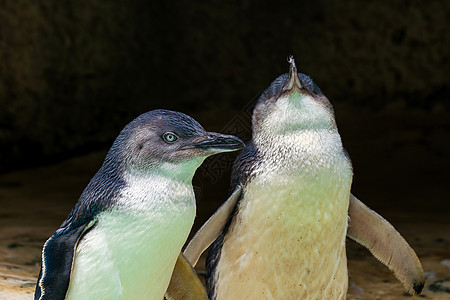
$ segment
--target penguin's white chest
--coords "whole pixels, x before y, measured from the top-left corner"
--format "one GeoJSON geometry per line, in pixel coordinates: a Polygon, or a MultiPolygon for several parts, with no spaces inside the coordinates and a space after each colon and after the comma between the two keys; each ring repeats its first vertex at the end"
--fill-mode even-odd
{"type": "MultiPolygon", "coordinates": [[[[296,170],[271,171],[269,166],[264,166],[268,171],[257,176],[244,188],[243,198],[240,202],[238,212],[224,240],[220,259],[216,269],[216,299],[345,299],[348,279],[346,262],[345,243],[347,224],[347,215],[352,175],[350,164],[343,155],[315,168],[301,166],[296,170]]],[[[309,160],[308,166],[317,163],[309,160]]]]}
{"type": "Polygon", "coordinates": [[[176,260],[192,226],[195,216],[195,200],[191,185],[173,183],[165,186],[163,190],[155,192],[154,185],[151,191],[145,191],[145,185],[137,183],[128,187],[122,194],[117,207],[100,215],[94,228],[84,236],[77,247],[69,290],[67,299],[156,299],[161,300],[167,288],[176,260]]]}

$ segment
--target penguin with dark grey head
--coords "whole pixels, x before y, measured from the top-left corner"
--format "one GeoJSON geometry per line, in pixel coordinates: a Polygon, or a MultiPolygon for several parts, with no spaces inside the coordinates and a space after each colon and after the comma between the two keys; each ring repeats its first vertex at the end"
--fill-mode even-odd
{"type": "MultiPolygon", "coordinates": [[[[35,293],[35,299],[162,299],[168,286],[175,264],[185,267],[187,263],[179,253],[188,236],[194,220],[196,208],[192,179],[197,168],[205,158],[213,154],[241,149],[245,146],[242,141],[233,136],[205,131],[200,124],[190,117],[182,113],[164,110],[154,110],[138,116],[122,130],[109,151],[103,164],[87,186],[67,218],[56,232],[45,242],[42,252],[42,265],[35,293]]],[[[191,275],[186,277],[197,281],[193,299],[206,299],[206,293],[190,267],[182,269],[191,275]]]]}
{"type": "Polygon", "coordinates": [[[412,295],[421,292],[424,282],[424,274],[419,260],[407,243],[389,223],[350,194],[353,174],[350,158],[343,147],[330,102],[308,76],[297,72],[294,60],[290,57],[290,72],[279,77],[263,92],[253,112],[252,121],[252,140],[235,161],[231,185],[232,195],[201,228],[187,246],[184,253],[190,264],[195,265],[201,253],[214,241],[207,258],[206,267],[206,283],[210,299],[346,299],[348,276],[345,242],[347,236],[367,247],[376,257],[390,268],[412,295]]]}

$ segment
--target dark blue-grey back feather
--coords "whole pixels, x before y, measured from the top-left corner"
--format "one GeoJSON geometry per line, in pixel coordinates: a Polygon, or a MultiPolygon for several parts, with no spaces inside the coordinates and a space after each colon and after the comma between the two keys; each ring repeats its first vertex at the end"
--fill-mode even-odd
{"type": "Polygon", "coordinates": [[[67,218],[62,224],[60,228],[48,239],[44,246],[43,253],[44,258],[38,279],[35,292],[35,299],[64,299],[68,290],[74,255],[76,245],[90,222],[95,219],[98,213],[107,209],[112,205],[112,199],[114,199],[119,191],[124,185],[124,181],[116,160],[114,151],[110,151],[102,166],[86,187],[79,199],[67,218]],[[40,280],[45,291],[41,290],[40,280]]]}

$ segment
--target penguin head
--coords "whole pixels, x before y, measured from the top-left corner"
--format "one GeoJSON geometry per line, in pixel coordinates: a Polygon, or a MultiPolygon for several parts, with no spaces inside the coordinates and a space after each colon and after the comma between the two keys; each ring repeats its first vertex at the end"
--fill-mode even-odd
{"type": "Polygon", "coordinates": [[[216,153],[238,150],[246,146],[241,140],[233,136],[205,131],[201,125],[192,118],[182,113],[165,110],[153,110],[139,116],[127,125],[121,132],[115,141],[105,160],[105,164],[112,163],[126,172],[134,174],[164,173],[174,178],[185,180],[191,179],[196,169],[206,157],[216,153]]]}
{"type": "Polygon", "coordinates": [[[288,134],[298,130],[336,128],[333,109],[330,103],[310,77],[297,71],[294,59],[289,57],[290,69],[289,73],[284,74],[275,79],[265,91],[261,95],[257,103],[253,112],[252,122],[253,136],[257,138],[260,134],[274,136],[282,134],[288,134]]]}

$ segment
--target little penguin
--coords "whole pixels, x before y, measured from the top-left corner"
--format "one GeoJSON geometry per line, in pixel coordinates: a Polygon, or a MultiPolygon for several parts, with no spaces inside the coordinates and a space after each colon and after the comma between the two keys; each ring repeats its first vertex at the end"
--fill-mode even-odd
{"type": "Polygon", "coordinates": [[[140,115],[124,128],[114,142],[102,165],[82,193],[78,201],[58,230],[45,242],[42,252],[42,264],[35,292],[35,299],[163,299],[175,265],[179,266],[176,271],[188,274],[187,279],[197,280],[195,294],[191,299],[206,299],[206,292],[190,266],[180,254],[194,221],[196,210],[192,181],[195,172],[205,158],[213,154],[242,149],[245,145],[241,140],[233,136],[205,131],[197,121],[182,113],[158,109],[140,115]]]}
{"type": "Polygon", "coordinates": [[[390,268],[411,294],[421,293],[424,283],[424,272],[416,254],[396,230],[386,221],[351,194],[353,173],[351,161],[343,146],[336,124],[332,106],[316,84],[306,75],[297,72],[294,59],[290,58],[290,72],[278,77],[261,95],[254,109],[252,117],[252,140],[238,156],[234,164],[231,185],[232,195],[203,226],[189,243],[184,252],[190,264],[195,265],[201,253],[213,242],[206,261],[206,283],[209,299],[345,299],[348,285],[347,259],[345,246],[347,236],[367,247],[373,255],[390,268]]]}

